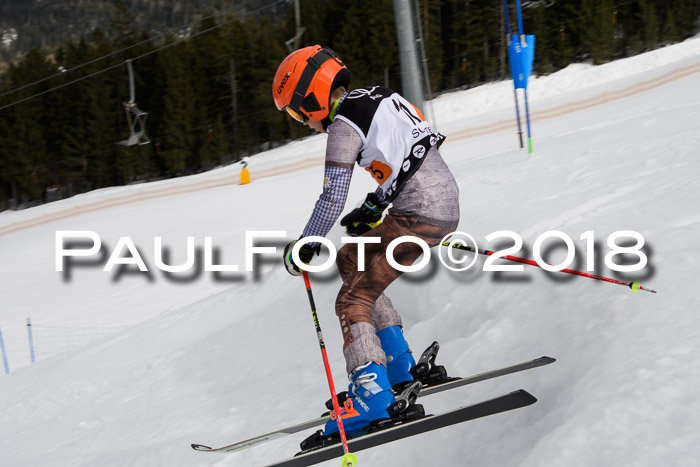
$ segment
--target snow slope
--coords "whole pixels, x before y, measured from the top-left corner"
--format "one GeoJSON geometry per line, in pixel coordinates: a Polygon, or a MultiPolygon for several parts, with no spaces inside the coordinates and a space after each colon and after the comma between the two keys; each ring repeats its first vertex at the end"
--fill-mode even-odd
{"type": "MultiPolygon", "coordinates": [[[[439,465],[517,466],[698,465],[699,453],[700,320],[693,305],[692,278],[698,262],[700,146],[700,38],[600,67],[577,65],[530,82],[535,157],[517,149],[510,81],[445,95],[433,102],[439,129],[449,137],[442,150],[461,187],[461,228],[489,248],[484,236],[504,228],[521,234],[526,247],[515,255],[531,257],[534,240],[549,229],[567,233],[577,245],[576,269],[585,269],[584,231],[594,231],[597,253],[596,274],[635,279],[660,292],[655,295],[587,279],[550,274],[528,267],[523,273],[484,273],[482,258],[469,272],[451,272],[434,260],[426,270],[405,276],[390,287],[389,294],[403,313],[406,335],[417,353],[434,340],[441,341],[440,359],[453,374],[472,374],[547,354],[559,360],[553,365],[424,399],[427,411],[436,412],[524,387],[539,398],[536,405],[359,453],[360,466],[439,465]],[[617,275],[603,266],[607,236],[622,229],[642,233],[650,263],[638,275],[617,275]]],[[[238,165],[192,177],[103,190],[20,212],[0,212],[0,320],[12,372],[0,378],[0,466],[258,466],[290,455],[304,436],[294,436],[237,454],[209,455],[191,451],[189,443],[224,444],[317,415],[328,392],[303,283],[280,268],[278,254],[265,256],[253,272],[213,274],[199,269],[169,276],[155,267],[154,237],[161,236],[170,253],[169,265],[185,262],[187,236],[193,236],[201,252],[205,237],[212,237],[219,263],[245,265],[245,231],[286,231],[290,240],[301,232],[321,187],[324,136],[314,136],[251,158],[252,184],[237,186],[238,165]],[[24,321],[29,315],[36,325],[77,326],[129,326],[87,346],[29,364],[24,321]],[[61,230],[90,230],[102,237],[104,257],[63,274],[55,271],[55,232],[61,230]],[[102,272],[102,267],[122,236],[131,238],[151,271],[102,272]]],[[[331,271],[311,277],[337,386],[345,380],[333,302],[340,282],[331,271]]],[[[373,188],[371,178],[357,171],[347,210],[373,188]]],[[[546,257],[554,263],[563,259],[564,250],[556,248],[546,257]]],[[[343,231],[337,226],[328,237],[339,245],[343,231]]]]}

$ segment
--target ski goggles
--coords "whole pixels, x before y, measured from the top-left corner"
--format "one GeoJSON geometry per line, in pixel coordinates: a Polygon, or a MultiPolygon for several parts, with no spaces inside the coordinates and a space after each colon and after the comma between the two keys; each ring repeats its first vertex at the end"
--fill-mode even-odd
{"type": "Polygon", "coordinates": [[[298,112],[292,109],[288,106],[284,108],[286,111],[292,118],[301,123],[306,123],[309,119],[307,116],[300,112],[298,112]]]}

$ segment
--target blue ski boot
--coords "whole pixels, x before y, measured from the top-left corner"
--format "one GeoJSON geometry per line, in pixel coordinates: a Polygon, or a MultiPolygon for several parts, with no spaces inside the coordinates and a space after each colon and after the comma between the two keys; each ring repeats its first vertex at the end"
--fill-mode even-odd
{"type": "MultiPolygon", "coordinates": [[[[351,387],[350,396],[342,404],[340,408],[340,415],[343,421],[344,431],[349,438],[365,433],[362,431],[374,421],[391,418],[387,410],[395,401],[387,375],[387,371],[382,364],[375,362],[370,362],[356,368],[351,375],[351,387]]],[[[322,436],[326,437],[338,434],[337,419],[334,417],[325,424],[322,436]]]]}
{"type": "MultiPolygon", "coordinates": [[[[341,416],[344,430],[348,439],[354,438],[401,423],[425,417],[423,406],[415,403],[422,386],[421,381],[414,381],[406,385],[404,389],[395,396],[390,384],[386,369],[382,364],[375,362],[370,362],[355,369],[351,376],[351,382],[349,390],[338,395],[341,416]]],[[[336,416],[332,412],[331,419],[327,421],[323,430],[319,430],[300,443],[302,452],[326,447],[341,442],[336,416]]],[[[332,400],[325,404],[332,408],[332,400]]]]}
{"type": "Polygon", "coordinates": [[[410,371],[415,367],[416,363],[408,344],[403,335],[403,332],[400,326],[396,325],[384,329],[376,333],[381,343],[382,348],[387,358],[387,374],[392,388],[400,390],[415,378],[410,371]]]}

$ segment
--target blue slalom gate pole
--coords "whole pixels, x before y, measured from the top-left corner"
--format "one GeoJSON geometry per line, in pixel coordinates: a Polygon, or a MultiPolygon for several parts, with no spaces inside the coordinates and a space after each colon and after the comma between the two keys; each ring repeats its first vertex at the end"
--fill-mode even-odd
{"type": "Polygon", "coordinates": [[[35,353],[33,339],[33,335],[31,321],[29,317],[25,320],[27,321],[27,325],[28,339],[30,351],[30,357],[31,363],[35,363],[35,353]]]}
{"type": "Polygon", "coordinates": [[[516,12],[518,28],[518,33],[520,36],[521,43],[525,43],[525,40],[523,32],[523,25],[522,20],[521,7],[520,0],[515,0],[516,8],[516,12]]]}
{"type": "MultiPolygon", "coordinates": [[[[521,149],[524,147],[523,142],[521,120],[519,112],[519,105],[516,86],[515,81],[514,82],[513,90],[515,106],[516,114],[516,119],[518,130],[519,143],[521,149]]],[[[510,21],[508,7],[508,0],[503,0],[504,13],[504,17],[506,28],[507,47],[510,48],[512,42],[510,21]]]]}
{"type": "Polygon", "coordinates": [[[4,366],[5,374],[9,374],[10,372],[7,356],[3,338],[2,331],[0,328],[0,352],[2,353],[2,357],[4,366]]]}
{"type": "MultiPolygon", "coordinates": [[[[526,111],[526,121],[528,136],[528,151],[531,156],[533,153],[533,146],[531,129],[530,120],[528,100],[527,93],[527,83],[525,83],[524,90],[525,103],[526,111]]],[[[520,0],[515,0],[518,28],[518,33],[520,37],[520,44],[522,48],[528,47],[527,41],[523,31],[522,17],[520,0]]],[[[530,53],[534,56],[534,51],[530,53]]]]}
{"type": "Polygon", "coordinates": [[[533,153],[533,146],[531,128],[530,124],[529,111],[528,99],[527,92],[527,88],[524,88],[524,92],[526,112],[526,121],[528,136],[528,152],[531,156],[533,153]]]}

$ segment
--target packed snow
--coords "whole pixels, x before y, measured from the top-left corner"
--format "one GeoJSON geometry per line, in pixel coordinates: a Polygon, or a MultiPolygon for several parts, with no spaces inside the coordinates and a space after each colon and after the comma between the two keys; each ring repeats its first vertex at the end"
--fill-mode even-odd
{"type": "MultiPolygon", "coordinates": [[[[462,220],[459,227],[488,249],[506,248],[513,242],[503,238],[487,242],[488,234],[508,229],[523,238],[524,247],[512,255],[533,257],[535,241],[547,231],[565,232],[576,246],[574,269],[585,270],[591,245],[581,235],[592,231],[594,273],[626,281],[639,280],[658,294],[525,266],[523,272],[489,273],[481,256],[469,271],[451,272],[433,256],[427,269],[407,274],[387,290],[404,319],[405,334],[417,354],[436,339],[442,344],[438,359],[454,375],[470,375],[548,354],[558,360],[552,365],[423,398],[426,411],[435,413],[524,388],[539,398],[535,405],[359,452],[359,466],[625,466],[697,465],[700,458],[700,363],[700,318],[694,305],[692,280],[699,260],[700,216],[697,205],[700,194],[700,37],[645,54],[600,66],[577,64],[551,75],[533,78],[528,89],[533,122],[534,156],[518,147],[510,80],[441,96],[430,104],[438,129],[449,137],[441,151],[459,181],[462,220]],[[604,264],[610,234],[632,230],[643,236],[648,263],[637,273],[616,273],[604,264]]],[[[260,466],[294,455],[306,432],[228,455],[196,453],[189,444],[224,445],[319,415],[329,394],[303,282],[287,274],[280,263],[280,247],[301,233],[321,189],[325,135],[318,135],[251,157],[252,184],[238,185],[240,163],[187,178],[101,190],[23,211],[0,213],[0,322],[10,373],[0,375],[0,466],[260,466]],[[102,241],[99,255],[66,261],[63,272],[56,272],[57,231],[91,231],[102,241]],[[277,253],[258,255],[252,272],[246,271],[246,231],[270,234],[255,244],[277,248],[277,253]],[[180,273],[165,273],[157,265],[156,236],[162,238],[164,264],[186,266],[188,237],[194,237],[196,264],[180,273]],[[135,264],[103,271],[107,262],[136,256],[123,241],[128,236],[149,272],[141,272],[135,264]],[[213,251],[212,264],[238,266],[239,272],[206,272],[206,251],[213,251]],[[25,320],[31,317],[38,362],[31,364],[25,320]],[[51,333],[73,336],[74,346],[46,346],[51,333]]],[[[340,333],[332,307],[340,282],[333,270],[312,274],[312,284],[337,388],[345,385],[340,333]]],[[[357,170],[346,210],[354,208],[373,187],[371,177],[357,170]]],[[[547,262],[560,264],[567,254],[562,241],[549,239],[542,250],[547,262]]],[[[339,247],[344,231],[337,225],[328,236],[339,247]]]]}

